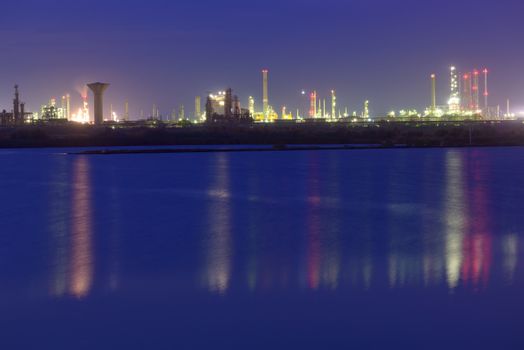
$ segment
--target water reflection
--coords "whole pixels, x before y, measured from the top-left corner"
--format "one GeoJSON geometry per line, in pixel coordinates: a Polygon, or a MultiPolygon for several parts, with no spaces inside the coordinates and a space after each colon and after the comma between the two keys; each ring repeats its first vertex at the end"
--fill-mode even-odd
{"type": "Polygon", "coordinates": [[[518,236],[515,234],[511,234],[503,237],[502,241],[503,261],[503,266],[506,282],[511,285],[514,281],[515,271],[517,266],[518,254],[518,236]]]}
{"type": "Polygon", "coordinates": [[[69,181],[68,163],[66,157],[61,156],[56,159],[56,169],[53,173],[51,181],[50,190],[49,221],[49,229],[51,236],[51,245],[52,263],[53,269],[51,281],[51,296],[60,297],[67,293],[68,251],[68,246],[69,242],[68,238],[69,202],[69,181]]]}
{"type": "Polygon", "coordinates": [[[92,227],[91,193],[90,174],[90,165],[87,157],[77,157],[73,163],[72,208],[71,223],[72,227],[71,246],[71,279],[69,289],[70,293],[79,298],[87,296],[91,288],[93,276],[92,227]]]}
{"type": "Polygon", "coordinates": [[[215,170],[214,177],[208,192],[209,200],[209,233],[205,240],[207,244],[205,248],[207,264],[205,274],[208,289],[212,292],[223,294],[228,290],[231,272],[231,246],[232,242],[231,235],[231,199],[230,178],[229,155],[225,153],[216,154],[214,170],[215,170]]]}
{"type": "Polygon", "coordinates": [[[452,150],[446,154],[446,185],[445,208],[445,224],[446,228],[445,239],[446,250],[445,254],[446,258],[446,265],[447,283],[450,289],[456,288],[459,284],[461,268],[463,261],[463,242],[466,227],[468,223],[467,218],[467,209],[465,199],[464,172],[464,167],[462,153],[458,151],[452,150]]]}
{"type": "Polygon", "coordinates": [[[314,290],[324,287],[331,289],[337,289],[340,277],[341,263],[339,234],[340,236],[340,207],[341,203],[340,194],[340,180],[338,176],[338,159],[329,158],[326,168],[322,168],[318,154],[312,153],[308,159],[308,169],[306,183],[306,235],[307,239],[306,248],[306,284],[307,288],[314,290]]]}
{"type": "Polygon", "coordinates": [[[320,274],[321,252],[320,254],[321,227],[320,204],[321,206],[319,171],[318,161],[316,158],[319,154],[311,154],[310,167],[308,172],[307,189],[308,193],[307,198],[307,213],[306,215],[307,221],[307,286],[311,289],[318,289],[320,282],[320,274]]]}
{"type": "MultiPolygon", "coordinates": [[[[301,172],[293,177],[292,184],[282,180],[281,174],[260,176],[256,162],[249,167],[248,176],[238,176],[230,167],[239,159],[226,153],[214,154],[210,166],[210,181],[205,187],[204,227],[205,233],[201,247],[203,258],[199,279],[205,290],[222,296],[239,286],[254,291],[266,291],[280,287],[318,291],[348,289],[366,290],[376,288],[445,288],[456,293],[462,290],[481,291],[492,285],[514,284],[518,265],[518,230],[504,230],[515,234],[494,235],[493,193],[490,189],[490,164],[482,154],[461,150],[448,150],[436,160],[429,158],[421,169],[413,170],[409,157],[372,169],[355,169],[355,178],[351,178],[351,170],[340,157],[313,153],[301,160],[301,172]],[[295,186],[291,192],[286,186],[295,186]],[[266,191],[268,185],[276,187],[266,191]]],[[[79,157],[56,173],[50,205],[54,271],[51,283],[52,295],[59,296],[70,294],[82,299],[91,292],[94,278],[93,213],[90,159],[79,157]]],[[[113,291],[120,283],[121,268],[118,248],[126,238],[124,214],[119,217],[121,196],[116,180],[108,195],[112,217],[109,226],[107,257],[97,258],[97,267],[108,263],[109,284],[113,291]]]]}

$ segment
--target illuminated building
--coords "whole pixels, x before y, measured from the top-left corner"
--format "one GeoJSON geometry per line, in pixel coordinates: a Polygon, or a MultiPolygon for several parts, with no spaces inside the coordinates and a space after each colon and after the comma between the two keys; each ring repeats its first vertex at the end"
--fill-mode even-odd
{"type": "Polygon", "coordinates": [[[459,84],[457,72],[456,67],[452,66],[450,69],[450,76],[451,80],[450,87],[450,97],[448,103],[449,113],[456,114],[460,113],[460,101],[459,84]]]}
{"type": "Polygon", "coordinates": [[[248,104],[249,106],[249,111],[252,116],[255,116],[255,101],[253,97],[251,96],[250,95],[248,104]]]}
{"type": "Polygon", "coordinates": [[[331,93],[331,119],[335,119],[337,118],[336,113],[336,94],[335,90],[332,90],[331,93]]]}
{"type": "Polygon", "coordinates": [[[362,117],[365,119],[369,119],[370,115],[369,108],[369,102],[367,99],[364,103],[364,108],[362,117]]]}
{"type": "Polygon", "coordinates": [[[213,94],[209,95],[207,100],[206,107],[206,115],[208,116],[214,113],[221,115],[225,114],[225,91],[221,91],[216,94],[213,94]]]}
{"type": "Polygon", "coordinates": [[[310,106],[309,117],[312,118],[316,118],[317,116],[317,93],[318,92],[314,91],[310,94],[310,106]]]}
{"type": "MultiPolygon", "coordinates": [[[[283,106],[282,109],[281,119],[284,120],[292,120],[293,118],[293,116],[291,112],[288,113],[287,110],[286,106],[283,106]]],[[[277,116],[276,116],[277,118],[279,117],[277,116]]]]}
{"type": "Polygon", "coordinates": [[[208,123],[223,122],[247,122],[253,120],[248,109],[241,108],[239,100],[237,96],[232,94],[232,89],[227,89],[226,91],[222,91],[215,94],[210,94],[207,99],[206,104],[206,120],[208,123]]]}

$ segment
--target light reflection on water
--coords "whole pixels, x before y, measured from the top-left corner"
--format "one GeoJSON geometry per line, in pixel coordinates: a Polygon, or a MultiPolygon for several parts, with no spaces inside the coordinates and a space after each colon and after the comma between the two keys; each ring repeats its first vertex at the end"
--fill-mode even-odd
{"type": "Polygon", "coordinates": [[[205,240],[206,264],[205,277],[209,291],[224,294],[228,289],[231,276],[231,256],[232,252],[231,225],[231,197],[229,159],[227,153],[222,153],[217,156],[216,161],[215,172],[209,191],[209,207],[208,211],[209,221],[209,231],[205,240]]]}
{"type": "Polygon", "coordinates": [[[524,149],[434,150],[386,150],[347,152],[302,152],[195,154],[93,157],[55,156],[42,151],[38,156],[0,155],[5,170],[0,173],[0,194],[11,201],[0,201],[0,307],[0,348],[106,349],[177,348],[287,348],[316,349],[321,348],[512,349],[522,338],[517,321],[522,313],[523,271],[524,191],[519,180],[524,177],[524,149]]]}
{"type": "Polygon", "coordinates": [[[68,163],[65,157],[59,157],[50,185],[50,193],[49,222],[48,227],[51,237],[51,264],[52,268],[51,281],[51,295],[55,297],[63,297],[67,295],[83,298],[89,294],[93,281],[94,257],[92,240],[93,236],[92,219],[93,221],[92,204],[90,163],[87,157],[76,157],[72,163],[68,163]]]}
{"type": "MultiPolygon", "coordinates": [[[[492,169],[489,158],[480,151],[446,150],[440,163],[427,162],[417,172],[411,173],[410,162],[403,158],[376,174],[371,168],[359,169],[357,164],[347,165],[343,157],[335,153],[311,153],[299,160],[297,173],[289,175],[293,182],[281,181],[283,174],[269,170],[262,171],[259,165],[251,161],[246,174],[236,175],[239,158],[231,154],[213,154],[206,165],[209,170],[199,181],[204,187],[171,189],[170,196],[192,193],[180,200],[194,200],[200,213],[192,218],[202,226],[192,226],[185,239],[199,239],[198,249],[188,254],[200,258],[197,267],[194,260],[184,268],[201,282],[189,288],[202,288],[213,294],[226,295],[232,290],[306,289],[314,291],[349,289],[371,290],[384,288],[446,288],[453,292],[460,288],[477,292],[485,289],[503,275],[506,285],[512,285],[518,280],[519,252],[519,234],[511,230],[493,235],[495,218],[491,207],[493,192],[489,187],[492,169]],[[268,183],[283,187],[271,189],[264,188],[268,183]],[[286,186],[296,186],[301,192],[290,191],[286,186]],[[382,177],[389,179],[383,183],[375,182],[382,177]]],[[[94,263],[107,264],[109,278],[98,280],[108,286],[97,286],[115,291],[126,278],[120,256],[126,248],[126,228],[129,222],[140,225],[133,217],[124,215],[126,205],[120,198],[121,189],[118,181],[112,181],[107,194],[110,231],[106,232],[109,251],[102,253],[94,245],[96,216],[94,210],[100,200],[94,197],[93,163],[99,158],[77,157],[69,162],[63,161],[57,166],[50,189],[49,226],[52,248],[51,295],[58,297],[69,294],[79,298],[86,298],[97,285],[94,263]],[[97,258],[107,253],[111,256],[97,258]]],[[[123,178],[117,167],[111,171],[115,179],[123,178]]],[[[142,253],[133,246],[133,256],[142,253]]]]}
{"type": "Polygon", "coordinates": [[[91,288],[93,277],[93,265],[94,261],[92,247],[92,215],[90,166],[89,161],[86,157],[77,157],[73,165],[73,176],[72,199],[71,205],[72,209],[71,226],[72,224],[71,245],[71,270],[70,293],[79,298],[87,296],[91,288]]]}
{"type": "Polygon", "coordinates": [[[446,226],[445,239],[446,253],[445,251],[446,265],[446,269],[448,288],[453,289],[459,285],[461,267],[463,262],[463,247],[464,233],[468,224],[465,204],[464,169],[463,160],[460,153],[453,151],[449,151],[446,156],[446,185],[445,208],[446,217],[445,222],[446,226]]]}

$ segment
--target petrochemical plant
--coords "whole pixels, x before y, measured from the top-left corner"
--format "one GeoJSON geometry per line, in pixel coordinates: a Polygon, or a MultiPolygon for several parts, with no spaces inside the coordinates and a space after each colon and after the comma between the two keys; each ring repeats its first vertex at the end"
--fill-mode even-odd
{"type": "Polygon", "coordinates": [[[505,120],[516,118],[511,112],[508,99],[503,113],[500,106],[489,106],[488,69],[472,69],[462,73],[453,65],[450,69],[449,84],[449,95],[446,105],[437,105],[437,74],[430,74],[430,94],[429,105],[422,113],[412,109],[390,112],[386,115],[374,116],[370,115],[370,101],[363,101],[360,110],[350,113],[347,107],[340,110],[336,90],[332,89],[326,98],[321,98],[315,89],[310,92],[302,91],[302,95],[308,98],[309,109],[302,112],[299,108],[292,112],[285,105],[278,111],[270,104],[269,81],[269,69],[262,70],[262,79],[261,110],[257,110],[254,96],[249,96],[245,108],[231,88],[206,95],[204,109],[202,109],[202,96],[195,97],[194,111],[191,116],[186,114],[184,105],[180,105],[167,117],[162,115],[158,107],[154,104],[149,115],[141,111],[139,116],[130,119],[129,110],[129,101],[124,103],[122,116],[118,115],[110,103],[110,115],[104,115],[103,96],[110,84],[98,83],[87,84],[93,95],[93,108],[91,112],[87,89],[81,93],[82,101],[75,114],[71,108],[71,96],[68,92],[62,96],[59,104],[56,98],[52,98],[36,112],[25,111],[25,104],[20,101],[18,85],[15,89],[12,111],[0,111],[0,126],[49,123],[114,124],[122,125],[151,122],[178,125],[229,123],[278,123],[327,122],[366,123],[382,121],[394,122],[428,121],[505,120]]]}

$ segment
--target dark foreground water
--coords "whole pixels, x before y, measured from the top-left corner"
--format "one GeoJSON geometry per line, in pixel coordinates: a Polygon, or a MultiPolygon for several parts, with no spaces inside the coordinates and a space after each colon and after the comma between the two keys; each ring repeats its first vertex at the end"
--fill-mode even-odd
{"type": "Polygon", "coordinates": [[[0,349],[469,349],[524,349],[524,148],[444,149],[98,156],[76,156],[59,154],[65,150],[0,150],[0,349]]]}

